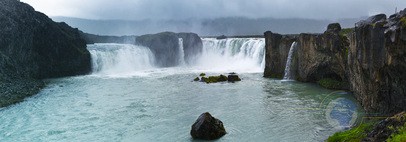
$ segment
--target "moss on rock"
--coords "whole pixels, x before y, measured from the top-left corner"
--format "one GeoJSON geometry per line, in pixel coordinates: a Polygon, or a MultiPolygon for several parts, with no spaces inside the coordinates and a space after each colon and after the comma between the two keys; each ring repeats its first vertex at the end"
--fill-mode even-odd
{"type": "Polygon", "coordinates": [[[329,78],[324,78],[320,80],[317,83],[322,86],[329,89],[340,89],[344,88],[347,84],[347,83],[333,79],[329,78]]]}
{"type": "Polygon", "coordinates": [[[327,142],[331,142],[354,141],[382,141],[395,142],[406,141],[406,113],[402,112],[392,117],[389,117],[384,120],[377,118],[372,119],[365,123],[346,131],[338,132],[328,138],[327,142]]]}

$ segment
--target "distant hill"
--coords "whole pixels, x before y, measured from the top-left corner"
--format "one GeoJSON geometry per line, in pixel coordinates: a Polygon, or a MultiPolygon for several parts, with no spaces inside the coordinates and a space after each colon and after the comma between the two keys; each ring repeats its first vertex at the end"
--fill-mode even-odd
{"type": "Polygon", "coordinates": [[[282,19],[266,18],[254,19],[239,17],[222,18],[203,20],[192,19],[188,20],[159,20],[161,21],[153,20],[130,21],[118,20],[94,20],[65,17],[52,17],[53,21],[66,22],[71,26],[79,29],[87,33],[102,35],[115,35],[119,36],[124,35],[139,35],[156,33],[165,31],[180,32],[193,32],[198,34],[201,36],[208,36],[225,35],[229,36],[246,35],[261,35],[266,31],[270,30],[276,33],[287,34],[294,34],[312,32],[323,32],[329,23],[339,22],[343,28],[351,27],[363,18],[351,19],[343,19],[335,21],[323,20],[299,19],[282,19]]]}

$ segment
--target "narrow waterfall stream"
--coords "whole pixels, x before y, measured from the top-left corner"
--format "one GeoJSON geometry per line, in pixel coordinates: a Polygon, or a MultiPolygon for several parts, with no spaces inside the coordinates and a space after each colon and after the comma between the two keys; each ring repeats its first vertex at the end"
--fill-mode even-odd
{"type": "Polygon", "coordinates": [[[289,51],[287,60],[285,69],[285,73],[283,79],[283,80],[287,81],[294,80],[293,75],[291,71],[291,67],[293,53],[296,47],[296,42],[293,42],[291,46],[289,51]]]}

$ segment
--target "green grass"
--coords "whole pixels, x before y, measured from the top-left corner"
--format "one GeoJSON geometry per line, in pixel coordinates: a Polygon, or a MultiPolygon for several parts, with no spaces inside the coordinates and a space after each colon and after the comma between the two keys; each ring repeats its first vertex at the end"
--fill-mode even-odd
{"type": "Polygon", "coordinates": [[[378,123],[378,121],[370,121],[370,122],[362,124],[358,127],[355,127],[350,130],[341,132],[337,132],[332,136],[329,137],[327,141],[330,142],[358,142],[367,136],[367,134],[363,132],[368,131],[369,131],[373,129],[374,125],[378,123]]]}

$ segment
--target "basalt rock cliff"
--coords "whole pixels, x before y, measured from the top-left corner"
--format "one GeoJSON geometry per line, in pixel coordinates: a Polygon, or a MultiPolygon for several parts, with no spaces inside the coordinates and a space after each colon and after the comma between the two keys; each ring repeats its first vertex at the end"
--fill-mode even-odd
{"type": "Polygon", "coordinates": [[[90,54],[86,48],[86,43],[84,39],[80,38],[78,29],[74,29],[64,23],[55,23],[45,15],[35,11],[30,5],[14,0],[1,0],[0,3],[0,106],[6,106],[21,101],[25,96],[29,96],[35,94],[39,91],[39,87],[44,85],[39,79],[85,74],[90,71],[90,54]]]}
{"type": "Polygon", "coordinates": [[[143,35],[136,38],[136,44],[144,46],[149,47],[155,56],[156,65],[160,67],[170,67],[179,65],[179,59],[184,58],[185,62],[191,64],[197,59],[195,58],[202,53],[203,45],[201,39],[197,34],[191,33],[182,33],[162,32],[162,33],[143,35]],[[179,38],[182,38],[184,57],[182,57],[179,46],[180,46],[179,38]]]}
{"type": "Polygon", "coordinates": [[[264,33],[265,35],[265,47],[266,45],[265,62],[266,60],[265,66],[264,77],[279,78],[283,78],[284,74],[284,70],[286,65],[286,63],[288,56],[289,51],[292,44],[297,38],[297,36],[293,35],[282,35],[275,33],[270,32],[272,31],[268,31],[264,33]]]}
{"type": "Polygon", "coordinates": [[[378,112],[388,114],[394,114],[406,110],[406,69],[406,9],[387,18],[382,14],[370,17],[369,19],[358,22],[353,30],[348,33],[342,33],[343,31],[338,24],[330,24],[327,30],[322,34],[310,34],[304,33],[296,37],[292,36],[285,36],[269,32],[265,32],[266,44],[266,65],[264,77],[283,78],[288,53],[292,43],[296,41],[297,45],[291,67],[292,71],[296,74],[296,80],[301,81],[322,83],[327,78],[341,84],[331,88],[340,89],[348,89],[353,92],[357,99],[360,101],[367,112],[378,112]]]}
{"type": "Polygon", "coordinates": [[[394,114],[406,109],[406,36],[406,9],[387,18],[384,14],[373,16],[366,20],[358,22],[353,34],[350,35],[350,47],[348,51],[348,63],[349,78],[351,86],[351,90],[356,94],[357,99],[361,101],[366,110],[394,114]]]}

